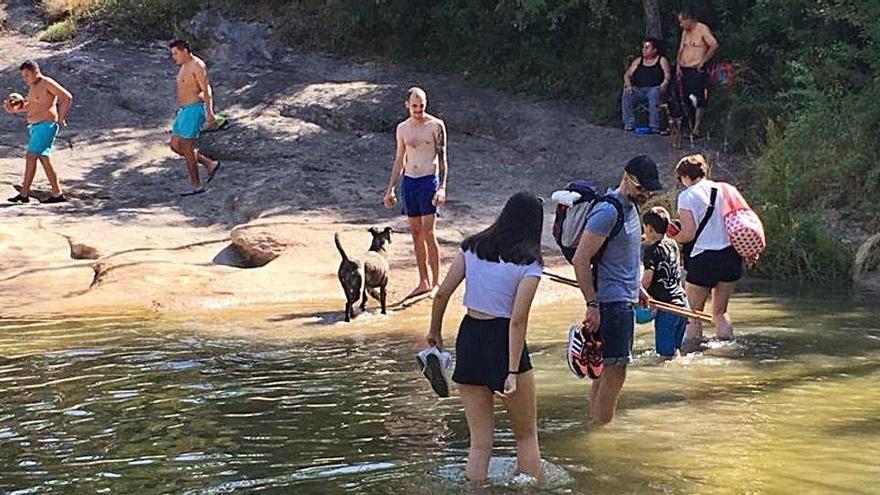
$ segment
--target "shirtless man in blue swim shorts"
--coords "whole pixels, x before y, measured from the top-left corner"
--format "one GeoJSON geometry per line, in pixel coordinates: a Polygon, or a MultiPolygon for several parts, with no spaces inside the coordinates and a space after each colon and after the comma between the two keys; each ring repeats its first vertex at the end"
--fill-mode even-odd
{"type": "Polygon", "coordinates": [[[444,122],[438,118],[426,113],[427,97],[424,89],[413,87],[407,93],[406,104],[410,117],[398,125],[396,131],[397,149],[389,183],[383,201],[386,208],[392,208],[396,202],[395,189],[399,179],[403,176],[401,187],[402,213],[408,217],[419,274],[419,284],[406,298],[432,292],[439,284],[439,247],[434,233],[437,209],[446,202],[446,182],[448,174],[447,151],[447,134],[444,122]],[[429,264],[431,273],[429,279],[428,268],[429,264]]]}
{"type": "Polygon", "coordinates": [[[170,147],[176,153],[184,157],[190,178],[192,190],[181,194],[182,197],[206,192],[199,177],[198,164],[202,164],[209,171],[206,183],[210,183],[221,166],[219,161],[211,160],[196,149],[196,141],[205,123],[210,129],[216,126],[215,116],[213,108],[213,95],[204,61],[192,54],[189,44],[182,40],[175,40],[170,45],[172,58],[180,67],[177,77],[177,108],[171,133],[170,147]]]}
{"type": "Polygon", "coordinates": [[[4,101],[4,110],[10,113],[27,113],[27,119],[29,139],[27,144],[25,173],[18,195],[7,200],[13,203],[28,203],[31,186],[35,176],[37,161],[41,163],[52,190],[52,196],[41,202],[46,203],[58,203],[66,201],[50,158],[54,142],[59,129],[66,125],[66,119],[71,107],[72,94],[54,80],[42,74],[37,63],[29,60],[21,64],[20,69],[22,78],[29,88],[28,94],[24,102],[16,104],[8,100],[4,101]]]}

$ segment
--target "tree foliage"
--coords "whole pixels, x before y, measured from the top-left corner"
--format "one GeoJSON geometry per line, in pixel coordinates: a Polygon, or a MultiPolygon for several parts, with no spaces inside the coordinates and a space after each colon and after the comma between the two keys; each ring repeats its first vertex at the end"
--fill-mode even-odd
{"type": "MultiPolygon", "coordinates": [[[[714,90],[706,122],[715,144],[731,150],[747,150],[761,157],[750,192],[777,223],[770,230],[770,259],[792,261],[798,265],[772,272],[780,263],[763,264],[769,275],[820,279],[827,269],[841,277],[846,275],[846,248],[819,226],[831,207],[878,229],[880,212],[874,201],[880,197],[880,86],[880,2],[873,0],[713,0],[696,2],[698,17],[711,28],[722,45],[715,60],[730,61],[736,69],[736,84],[714,90]]],[[[645,32],[645,0],[253,0],[249,2],[217,0],[207,3],[271,21],[280,37],[303,47],[355,56],[381,57],[435,71],[466,73],[485,83],[511,90],[559,97],[585,105],[596,122],[618,123],[621,73],[645,32]]],[[[196,0],[96,0],[105,4],[104,17],[111,26],[134,28],[140,35],[173,31],[173,25],[204,3],[196,0]]],[[[675,14],[687,1],[656,0],[668,55],[674,55],[679,37],[675,14]]]]}

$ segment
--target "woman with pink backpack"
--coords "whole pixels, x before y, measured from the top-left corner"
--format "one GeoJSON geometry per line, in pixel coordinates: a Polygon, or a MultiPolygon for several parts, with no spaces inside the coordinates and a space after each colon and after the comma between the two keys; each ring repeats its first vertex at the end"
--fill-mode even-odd
{"type": "MultiPolygon", "coordinates": [[[[683,157],[677,164],[675,170],[679,181],[686,188],[678,196],[680,227],[679,232],[669,232],[674,240],[682,244],[682,257],[686,271],[686,293],[690,307],[696,310],[703,310],[710,295],[712,300],[712,314],[716,329],[716,337],[720,340],[734,340],[734,335],[732,323],[728,311],[728,304],[737,282],[741,278],[743,261],[750,265],[755,263],[765,246],[764,232],[760,221],[734,186],[726,183],[713,181],[708,178],[709,165],[707,158],[700,153],[683,157]]],[[[698,350],[701,346],[702,330],[700,321],[691,319],[687,327],[681,349],[683,354],[698,350]]]]}

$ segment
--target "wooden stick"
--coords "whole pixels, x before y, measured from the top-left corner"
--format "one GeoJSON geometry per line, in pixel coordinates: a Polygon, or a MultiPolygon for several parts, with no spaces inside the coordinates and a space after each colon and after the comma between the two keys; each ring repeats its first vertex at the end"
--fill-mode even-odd
{"type": "Polygon", "coordinates": [[[713,320],[712,315],[701,311],[689,309],[652,299],[648,304],[653,306],[658,310],[690,318],[697,319],[711,323],[713,320]]]}
{"type": "Polygon", "coordinates": [[[544,270],[543,275],[547,276],[553,279],[558,279],[558,281],[563,282],[577,286],[577,281],[573,279],[566,277],[544,270]]]}
{"type": "MultiPolygon", "coordinates": [[[[697,319],[708,322],[713,322],[712,315],[701,311],[689,309],[652,299],[649,301],[649,305],[654,306],[657,310],[682,316],[697,319]]],[[[556,274],[550,272],[544,271],[543,275],[548,277],[552,281],[573,287],[579,287],[576,280],[556,274]]]]}

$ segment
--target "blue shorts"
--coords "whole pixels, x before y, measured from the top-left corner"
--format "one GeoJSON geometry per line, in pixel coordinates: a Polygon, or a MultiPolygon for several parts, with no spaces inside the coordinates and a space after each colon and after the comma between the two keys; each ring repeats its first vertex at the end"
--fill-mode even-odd
{"type": "Polygon", "coordinates": [[[205,121],[205,107],[203,102],[197,102],[182,107],[178,109],[172,128],[172,135],[178,136],[190,140],[194,140],[198,138],[205,121]]]}
{"type": "Polygon", "coordinates": [[[416,217],[437,214],[437,207],[432,203],[439,186],[439,181],[437,175],[428,175],[416,178],[404,175],[403,181],[401,185],[402,207],[402,214],[411,217],[416,217]]]}
{"type": "Polygon", "coordinates": [[[55,122],[47,121],[42,121],[28,125],[28,130],[29,138],[27,146],[27,153],[49,157],[52,151],[54,142],[60,126],[55,122]]]}
{"type": "Polygon", "coordinates": [[[631,362],[634,337],[635,318],[634,313],[634,306],[632,302],[612,302],[604,303],[600,302],[600,321],[599,334],[603,342],[603,357],[605,365],[624,364],[631,362]]]}
{"type": "Polygon", "coordinates": [[[655,350],[660,356],[670,357],[674,356],[676,348],[680,350],[688,320],[684,317],[661,311],[658,311],[654,320],[655,336],[655,350]]]}

